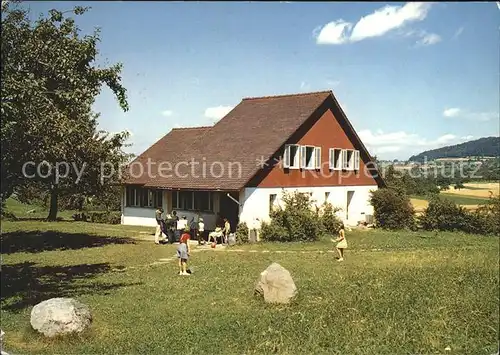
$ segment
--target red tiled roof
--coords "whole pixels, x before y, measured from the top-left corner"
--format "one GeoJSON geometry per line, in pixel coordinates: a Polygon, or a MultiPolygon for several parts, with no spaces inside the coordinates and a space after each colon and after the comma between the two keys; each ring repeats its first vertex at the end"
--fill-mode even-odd
{"type": "MultiPolygon", "coordinates": [[[[260,170],[259,160],[266,160],[273,156],[278,150],[313,114],[327,99],[334,96],[331,91],[250,98],[245,98],[232,110],[212,127],[174,129],[134,160],[144,165],[144,173],[142,177],[128,179],[126,183],[143,185],[147,187],[155,187],[179,189],[206,189],[239,190],[260,170]],[[160,176],[158,166],[163,162],[164,167],[170,164],[172,169],[160,176]],[[147,173],[147,162],[148,158],[152,161],[151,176],[147,173]]],[[[137,174],[139,170],[132,170],[137,174]]]]}

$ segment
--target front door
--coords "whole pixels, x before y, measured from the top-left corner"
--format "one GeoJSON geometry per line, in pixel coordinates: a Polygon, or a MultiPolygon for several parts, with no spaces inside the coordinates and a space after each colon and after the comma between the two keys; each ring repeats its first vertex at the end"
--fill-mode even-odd
{"type": "Polygon", "coordinates": [[[222,192],[220,196],[220,206],[219,210],[221,218],[227,218],[231,225],[231,232],[235,232],[237,225],[239,221],[239,205],[235,202],[240,200],[237,192],[233,192],[229,193],[236,201],[235,201],[228,197],[226,192],[222,192]]]}

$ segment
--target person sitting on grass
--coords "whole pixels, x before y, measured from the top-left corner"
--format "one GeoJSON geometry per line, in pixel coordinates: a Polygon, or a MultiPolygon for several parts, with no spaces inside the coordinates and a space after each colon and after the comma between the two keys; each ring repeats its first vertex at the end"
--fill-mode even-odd
{"type": "Polygon", "coordinates": [[[179,275],[191,275],[187,271],[187,262],[191,252],[189,244],[190,236],[190,230],[188,226],[184,231],[180,238],[179,245],[177,249],[177,256],[179,260],[179,275]]]}
{"type": "Polygon", "coordinates": [[[339,233],[339,237],[336,239],[331,239],[332,242],[337,243],[336,248],[339,255],[337,259],[339,262],[344,260],[344,251],[348,246],[347,247],[347,242],[345,236],[345,228],[343,222],[340,226],[338,233],[339,233]]]}

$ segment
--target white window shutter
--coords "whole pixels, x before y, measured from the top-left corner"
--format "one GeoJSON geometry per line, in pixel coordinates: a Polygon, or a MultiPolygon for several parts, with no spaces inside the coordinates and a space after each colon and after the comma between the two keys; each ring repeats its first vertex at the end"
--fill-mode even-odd
{"type": "Polygon", "coordinates": [[[342,149],[341,153],[342,163],[342,169],[346,170],[348,166],[348,160],[347,151],[348,150],[342,149]]]}
{"type": "Polygon", "coordinates": [[[322,162],[321,155],[321,147],[316,147],[314,148],[315,158],[315,169],[321,169],[322,162]]]}
{"type": "Polygon", "coordinates": [[[332,170],[335,168],[334,165],[334,150],[333,148],[329,148],[329,169],[332,170]]]}
{"type": "Polygon", "coordinates": [[[289,168],[290,166],[290,145],[285,145],[284,153],[283,158],[283,167],[285,168],[289,168]]]}
{"type": "Polygon", "coordinates": [[[360,165],[360,159],[359,152],[360,154],[359,150],[357,150],[354,152],[355,156],[354,154],[355,159],[354,168],[356,171],[359,171],[360,165]]]}
{"type": "Polygon", "coordinates": [[[300,152],[300,168],[303,169],[307,167],[307,163],[306,165],[307,159],[307,147],[305,146],[299,146],[300,152]]]}

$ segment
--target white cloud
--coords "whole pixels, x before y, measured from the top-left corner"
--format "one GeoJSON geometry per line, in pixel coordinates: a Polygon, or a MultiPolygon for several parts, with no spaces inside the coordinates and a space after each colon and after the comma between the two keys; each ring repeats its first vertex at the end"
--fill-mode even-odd
{"type": "Polygon", "coordinates": [[[175,123],[173,126],[173,128],[181,128],[181,125],[179,123],[175,123]]]}
{"type": "Polygon", "coordinates": [[[316,40],[316,44],[340,44],[348,42],[349,39],[347,33],[352,27],[352,24],[341,19],[326,24],[325,26],[316,28],[313,32],[313,36],[317,35],[316,40]],[[316,32],[319,30],[319,33],[316,32]]]}
{"type": "Polygon", "coordinates": [[[419,30],[411,29],[413,30],[399,32],[401,33],[406,37],[414,37],[416,40],[415,44],[417,45],[415,46],[426,46],[435,44],[440,42],[443,39],[439,35],[434,33],[430,33],[424,30],[419,30]]]}
{"type": "Polygon", "coordinates": [[[471,135],[468,135],[466,136],[461,137],[461,140],[468,141],[473,139],[475,137],[471,135]]]}
{"type": "Polygon", "coordinates": [[[336,86],[340,85],[340,81],[336,80],[328,80],[327,83],[328,86],[331,87],[338,87],[336,86]]]}
{"type": "Polygon", "coordinates": [[[171,117],[173,115],[173,111],[169,110],[163,110],[161,114],[166,117],[171,117]]]}
{"type": "Polygon", "coordinates": [[[309,91],[311,87],[311,85],[304,81],[302,81],[300,85],[300,89],[304,91],[309,91]]]}
{"type": "Polygon", "coordinates": [[[422,151],[437,148],[448,145],[455,144],[470,140],[471,136],[465,137],[458,137],[453,134],[445,134],[433,139],[429,139],[422,137],[417,134],[409,133],[402,131],[386,133],[381,130],[377,130],[375,133],[370,130],[361,130],[358,134],[363,142],[367,147],[371,154],[379,154],[400,152],[404,152],[408,157],[412,154],[421,152],[422,151]]]}
{"type": "Polygon", "coordinates": [[[423,2],[409,2],[402,6],[390,6],[388,5],[360,19],[354,28],[350,40],[357,41],[367,38],[381,36],[392,30],[403,27],[407,23],[424,20],[432,4],[423,2]]]}
{"type": "Polygon", "coordinates": [[[313,31],[313,35],[316,39],[316,44],[342,44],[350,42],[355,42],[370,38],[382,36],[393,30],[403,27],[409,23],[420,21],[425,19],[433,3],[415,2],[409,2],[402,6],[388,5],[381,8],[370,14],[363,17],[355,24],[342,20],[342,19],[330,22],[322,27],[320,26],[313,31]]]}
{"type": "Polygon", "coordinates": [[[422,37],[418,40],[416,41],[417,45],[423,45],[423,46],[436,44],[437,43],[441,41],[441,37],[439,35],[432,33],[426,33],[422,35],[422,37]]]}
{"type": "Polygon", "coordinates": [[[456,139],[457,137],[455,135],[451,134],[446,134],[437,138],[436,143],[447,143],[452,141],[456,139]]]}
{"type": "Polygon", "coordinates": [[[474,121],[484,122],[500,118],[498,112],[475,112],[459,109],[461,108],[448,108],[443,111],[443,116],[449,118],[459,118],[474,121]]]}
{"type": "Polygon", "coordinates": [[[209,118],[213,120],[219,120],[229,113],[233,108],[232,106],[224,106],[220,106],[207,108],[204,113],[205,117],[209,118]]]}
{"type": "Polygon", "coordinates": [[[390,153],[399,152],[401,149],[401,147],[397,146],[384,146],[376,148],[376,153],[380,154],[381,153],[390,153]]]}
{"type": "Polygon", "coordinates": [[[461,112],[460,108],[448,108],[443,111],[443,116],[448,117],[457,117],[460,113],[461,112]]]}
{"type": "Polygon", "coordinates": [[[464,30],[464,27],[463,26],[458,29],[456,31],[452,38],[455,39],[456,39],[461,35],[464,30]]]}

